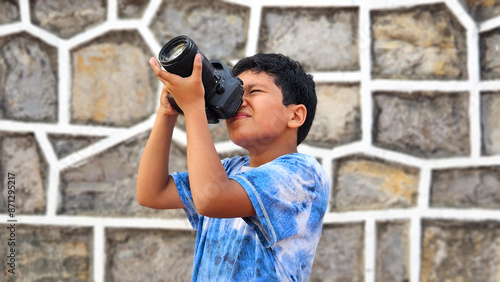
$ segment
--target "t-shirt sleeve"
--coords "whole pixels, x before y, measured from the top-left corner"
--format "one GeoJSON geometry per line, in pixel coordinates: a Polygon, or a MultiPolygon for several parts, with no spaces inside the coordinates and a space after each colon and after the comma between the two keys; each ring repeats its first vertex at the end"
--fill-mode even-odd
{"type": "Polygon", "coordinates": [[[295,235],[308,229],[309,225],[314,225],[321,221],[327,206],[328,184],[323,170],[319,164],[311,157],[296,154],[283,156],[271,162],[244,172],[229,177],[239,183],[246,191],[256,212],[256,216],[243,218],[247,223],[255,230],[260,240],[265,247],[269,247],[282,240],[295,235]]]}
{"type": "Polygon", "coordinates": [[[171,174],[172,177],[175,183],[180,197],[185,207],[184,210],[190,223],[194,229],[198,229],[197,228],[200,218],[200,216],[198,212],[195,207],[191,193],[189,181],[188,172],[176,172],[171,174]]]}

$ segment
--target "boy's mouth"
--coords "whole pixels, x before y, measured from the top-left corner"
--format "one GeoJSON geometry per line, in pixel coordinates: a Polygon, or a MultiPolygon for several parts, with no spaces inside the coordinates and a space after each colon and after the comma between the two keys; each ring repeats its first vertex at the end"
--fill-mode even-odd
{"type": "Polygon", "coordinates": [[[244,112],[237,112],[237,114],[230,119],[230,122],[232,122],[236,120],[245,118],[250,117],[250,115],[244,112]]]}

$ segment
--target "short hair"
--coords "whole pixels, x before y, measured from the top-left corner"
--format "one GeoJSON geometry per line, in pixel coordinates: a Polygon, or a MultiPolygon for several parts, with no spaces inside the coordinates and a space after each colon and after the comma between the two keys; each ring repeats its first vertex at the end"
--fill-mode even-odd
{"type": "Polygon", "coordinates": [[[304,124],[299,127],[297,137],[297,145],[299,145],[306,137],[310,129],[316,112],[317,98],[315,88],[315,83],[312,75],[306,73],[300,63],[284,55],[275,53],[265,54],[260,53],[258,54],[244,58],[237,63],[233,68],[233,72],[237,75],[249,70],[256,73],[265,72],[273,78],[275,83],[281,90],[283,97],[282,103],[286,106],[293,104],[301,104],[305,106],[307,110],[307,114],[304,124]]]}

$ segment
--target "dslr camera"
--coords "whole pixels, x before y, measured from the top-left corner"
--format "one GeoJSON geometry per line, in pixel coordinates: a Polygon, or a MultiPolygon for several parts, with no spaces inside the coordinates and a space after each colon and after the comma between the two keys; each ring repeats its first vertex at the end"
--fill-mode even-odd
{"type": "MultiPolygon", "coordinates": [[[[186,36],[179,36],[172,39],[163,46],[159,53],[158,59],[163,68],[169,72],[176,74],[182,77],[187,77],[192,74],[194,58],[197,53],[201,54],[202,58],[202,81],[205,92],[205,107],[207,118],[209,123],[218,123],[220,119],[228,119],[235,115],[242,103],[242,97],[244,93],[243,82],[238,77],[234,75],[231,69],[221,61],[217,59],[208,60],[205,56],[198,48],[194,41],[186,36]]],[[[168,101],[177,112],[183,113],[170,93],[168,95],[168,101]]]]}

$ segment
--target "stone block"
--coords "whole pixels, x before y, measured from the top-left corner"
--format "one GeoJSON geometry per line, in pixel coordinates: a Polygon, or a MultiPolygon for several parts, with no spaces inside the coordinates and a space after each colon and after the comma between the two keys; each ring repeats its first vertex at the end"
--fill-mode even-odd
{"type": "Polygon", "coordinates": [[[308,136],[304,142],[311,145],[330,148],[361,139],[361,123],[360,100],[360,88],[358,84],[316,84],[316,90],[318,101],[315,118],[308,136]]]}
{"type": "Polygon", "coordinates": [[[165,44],[171,39],[180,35],[185,35],[193,39],[199,48],[205,55],[209,59],[220,59],[227,63],[232,60],[239,59],[245,55],[246,37],[249,21],[250,12],[249,8],[232,4],[226,3],[222,1],[206,0],[184,1],[180,0],[166,1],[164,0],[157,13],[150,24],[150,28],[155,35],[157,40],[161,45],[165,44]]]}
{"type": "Polygon", "coordinates": [[[425,158],[434,158],[466,156],[470,154],[469,120],[468,108],[469,104],[468,93],[450,93],[428,92],[398,93],[378,92],[374,94],[374,113],[373,143],[378,146],[425,158]]]}
{"type": "Polygon", "coordinates": [[[409,221],[398,221],[394,222],[388,221],[386,222],[377,222],[376,264],[376,274],[375,281],[410,281],[410,273],[409,230],[409,221]]]}
{"type": "MultiPolygon", "coordinates": [[[[10,203],[15,205],[16,210],[16,214],[40,214],[44,212],[46,208],[46,198],[48,166],[33,135],[33,134],[16,134],[4,132],[0,132],[0,167],[2,183],[6,183],[8,173],[15,174],[15,203],[10,203]]],[[[0,202],[0,210],[2,214],[7,211],[8,192],[7,185],[0,185],[1,189],[0,202]]]]}
{"type": "Polygon", "coordinates": [[[473,19],[479,22],[493,18],[500,15],[500,1],[496,0],[458,0],[466,9],[473,19]]]}
{"type": "Polygon", "coordinates": [[[100,137],[88,136],[79,135],[58,134],[49,134],[48,137],[53,147],[58,158],[62,158],[87,146],[103,138],[100,137]]]}
{"type": "Polygon", "coordinates": [[[0,2],[0,11],[2,11],[0,14],[0,24],[3,24],[15,22],[20,20],[20,17],[19,4],[18,0],[5,0],[0,2]]]}
{"type": "Polygon", "coordinates": [[[500,154],[500,92],[493,93],[482,93],[481,98],[481,117],[482,139],[482,151],[483,155],[496,155],[500,154]]]}
{"type": "Polygon", "coordinates": [[[480,57],[481,79],[486,80],[492,80],[500,78],[500,39],[500,29],[494,29],[494,30],[480,34],[480,42],[479,47],[480,57]]]}
{"type": "Polygon", "coordinates": [[[292,8],[264,8],[259,35],[259,44],[258,51],[264,53],[282,53],[300,62],[308,71],[348,71],[359,70],[358,31],[358,10],[354,8],[345,8],[341,9],[328,7],[316,8],[296,7],[292,8]]]}
{"type": "Polygon", "coordinates": [[[456,169],[433,170],[432,175],[432,179],[430,203],[432,207],[461,208],[473,208],[500,209],[500,166],[483,167],[456,169]]]}
{"type": "Polygon", "coordinates": [[[419,169],[363,156],[354,156],[340,159],[334,162],[334,188],[331,194],[332,199],[330,201],[332,210],[339,211],[370,210],[374,210],[394,208],[408,208],[416,205],[416,200],[418,192],[419,174],[419,169]]]}
{"type": "MultiPolygon", "coordinates": [[[[75,215],[126,217],[167,217],[186,218],[183,210],[157,210],[144,207],[138,204],[136,198],[136,190],[137,172],[142,153],[149,137],[149,132],[138,135],[86,160],[85,162],[61,172],[60,181],[61,202],[59,207],[58,214],[75,215]]],[[[169,171],[187,171],[186,156],[186,149],[174,144],[171,149],[169,171]]]]}
{"type": "Polygon", "coordinates": [[[190,281],[192,274],[194,248],[196,235],[195,231],[150,230],[106,229],[106,281],[190,281]]]}
{"type": "Polygon", "coordinates": [[[57,50],[53,47],[34,37],[26,33],[19,33],[0,38],[0,118],[24,121],[53,122],[57,121],[57,50]]]}
{"type": "Polygon", "coordinates": [[[148,117],[154,113],[157,94],[158,81],[149,65],[149,60],[152,55],[151,51],[136,31],[114,31],[106,34],[72,50],[72,95],[71,99],[72,123],[101,124],[117,126],[130,126],[148,117]]]}
{"type": "Polygon", "coordinates": [[[140,18],[142,15],[149,1],[150,0],[118,0],[118,14],[119,18],[140,18]]]}
{"type": "Polygon", "coordinates": [[[315,282],[324,281],[364,281],[364,225],[361,223],[352,223],[350,224],[324,225],[321,238],[317,248],[309,281],[315,282]]]}
{"type": "Polygon", "coordinates": [[[63,38],[69,38],[75,35],[99,24],[106,20],[106,2],[101,0],[85,0],[87,1],[71,0],[64,1],[56,0],[34,0],[30,2],[31,20],[33,24],[38,26],[63,38]]]}
{"type": "Polygon", "coordinates": [[[463,80],[468,78],[467,67],[467,54],[465,30],[460,23],[444,4],[436,4],[393,10],[371,11],[372,26],[372,77],[383,79],[428,79],[447,80],[456,79],[463,80]]]}
{"type": "Polygon", "coordinates": [[[422,251],[420,277],[420,281],[497,281],[500,274],[499,268],[500,262],[500,224],[497,222],[491,222],[487,221],[477,222],[448,221],[442,220],[424,220],[422,230],[422,251]]]}
{"type": "Polygon", "coordinates": [[[9,268],[7,265],[7,244],[10,234],[9,229],[10,225],[1,224],[0,240],[5,243],[5,247],[0,248],[0,262],[2,265],[2,275],[6,280],[1,281],[73,281],[77,282],[92,281],[93,277],[92,269],[93,253],[92,255],[93,242],[92,229],[85,227],[57,226],[39,226],[19,224],[15,224],[15,240],[16,266],[15,275],[6,272],[9,268]]]}

